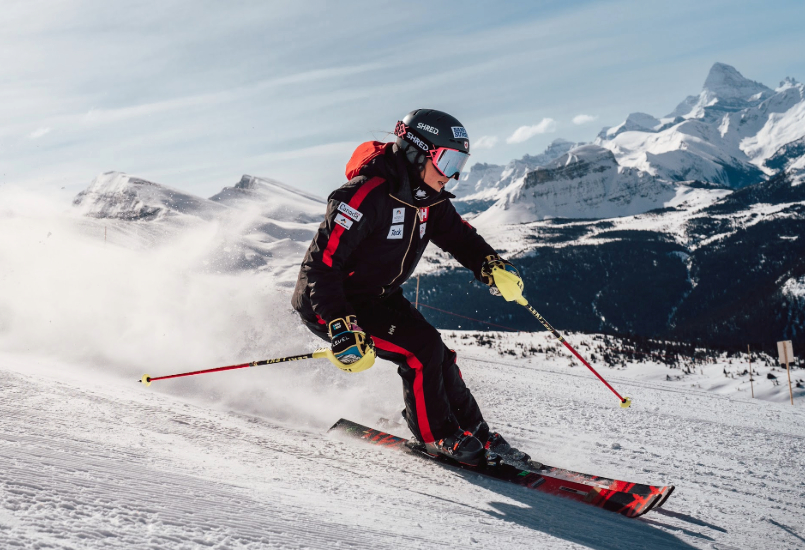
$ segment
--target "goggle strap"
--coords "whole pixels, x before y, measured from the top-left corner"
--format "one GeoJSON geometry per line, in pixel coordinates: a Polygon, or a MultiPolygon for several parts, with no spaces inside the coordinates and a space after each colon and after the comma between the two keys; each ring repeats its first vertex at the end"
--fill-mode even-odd
{"type": "Polygon", "coordinates": [[[420,133],[412,128],[405,125],[402,121],[398,121],[394,132],[396,136],[401,138],[416,146],[424,152],[428,154],[432,151],[438,149],[430,140],[420,133]],[[406,139],[409,133],[420,141],[419,143],[406,139]]]}

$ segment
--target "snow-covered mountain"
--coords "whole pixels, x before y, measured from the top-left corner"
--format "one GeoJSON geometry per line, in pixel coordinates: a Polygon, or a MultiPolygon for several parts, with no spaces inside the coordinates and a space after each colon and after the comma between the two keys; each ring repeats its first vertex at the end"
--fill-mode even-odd
{"type": "Polygon", "coordinates": [[[81,214],[89,217],[126,220],[155,221],[191,217],[209,220],[221,215],[225,209],[217,203],[159,184],[137,177],[118,172],[107,172],[96,177],[87,188],[76,196],[73,203],[81,214]]]}
{"type": "Polygon", "coordinates": [[[280,222],[320,223],[324,209],[324,201],[320,198],[272,179],[244,175],[234,187],[226,187],[220,192],[208,199],[233,208],[247,210],[258,208],[261,216],[280,222]]]}
{"type": "Polygon", "coordinates": [[[765,163],[785,147],[805,136],[805,87],[789,77],[775,90],[743,77],[734,67],[717,62],[710,70],[700,95],[687,97],[672,113],[659,120],[641,113],[633,113],[619,126],[602,130],[595,143],[612,151],[620,165],[639,169],[671,181],[697,180],[739,188],[759,182],[777,172],[765,163]]]}
{"type": "Polygon", "coordinates": [[[637,169],[619,166],[612,151],[595,145],[587,145],[576,148],[545,166],[528,172],[525,176],[499,193],[497,202],[477,217],[474,223],[485,226],[492,225],[525,223],[548,217],[579,218],[608,218],[634,214],[665,206],[680,193],[684,193],[688,188],[670,183],[637,169]]]}
{"type": "Polygon", "coordinates": [[[751,105],[756,106],[774,93],[771,89],[760,83],[745,78],[733,66],[718,62],[712,66],[704,83],[702,92],[696,96],[688,96],[667,118],[681,117],[686,118],[699,118],[707,115],[705,108],[718,104],[721,110],[731,109],[735,111],[741,110],[751,105]]]}
{"type": "Polygon", "coordinates": [[[676,204],[675,199],[690,192],[690,183],[735,189],[760,182],[780,172],[805,170],[805,86],[788,77],[774,90],[744,77],[733,67],[717,62],[710,70],[701,93],[687,98],[670,114],[661,118],[639,112],[630,114],[622,124],[601,130],[594,142],[596,149],[558,139],[542,154],[512,161],[506,166],[477,164],[450,190],[457,196],[456,205],[459,212],[479,214],[484,223],[526,223],[549,217],[597,218],[626,216],[676,204]],[[599,148],[610,150],[611,155],[604,154],[599,148]]]}
{"type": "Polygon", "coordinates": [[[604,127],[598,135],[598,138],[603,140],[607,139],[611,139],[624,132],[631,131],[656,131],[662,126],[662,122],[650,115],[645,113],[636,112],[638,113],[631,113],[624,122],[617,126],[613,127],[604,127]]]}
{"type": "Polygon", "coordinates": [[[131,235],[130,223],[137,222],[137,237],[151,245],[175,239],[188,229],[208,228],[210,232],[208,249],[202,261],[213,268],[228,271],[256,269],[272,269],[288,283],[295,277],[294,271],[321,221],[327,203],[322,199],[273,180],[244,175],[236,185],[224,189],[209,199],[202,198],[133,176],[110,171],[95,178],[88,188],[77,195],[74,204],[79,214],[91,218],[100,219],[113,230],[112,238],[120,239],[122,235],[131,235]]]}
{"type": "Polygon", "coordinates": [[[475,164],[448,190],[462,201],[480,201],[494,199],[499,192],[514,182],[522,179],[528,171],[544,166],[582,144],[556,138],[542,153],[537,155],[526,155],[520,159],[511,160],[506,166],[482,163],[475,164]]]}

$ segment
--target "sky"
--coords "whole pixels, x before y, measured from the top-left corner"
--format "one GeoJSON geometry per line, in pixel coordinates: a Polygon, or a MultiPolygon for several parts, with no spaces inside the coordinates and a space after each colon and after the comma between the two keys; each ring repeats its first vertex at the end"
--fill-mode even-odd
{"type": "Polygon", "coordinates": [[[527,154],[539,154],[554,138],[591,142],[602,127],[620,124],[631,111],[664,116],[689,95],[698,94],[713,62],[724,62],[737,68],[744,76],[775,88],[786,75],[805,81],[805,3],[800,1],[595,1],[447,2],[325,1],[275,2],[149,1],[127,2],[4,0],[0,32],[0,188],[22,187],[69,200],[102,172],[120,171],[206,197],[238,182],[242,174],[272,178],[324,197],[344,182],[344,167],[355,147],[365,140],[387,140],[397,120],[415,108],[436,108],[456,116],[469,131],[472,154],[471,162],[504,163],[527,154]]]}

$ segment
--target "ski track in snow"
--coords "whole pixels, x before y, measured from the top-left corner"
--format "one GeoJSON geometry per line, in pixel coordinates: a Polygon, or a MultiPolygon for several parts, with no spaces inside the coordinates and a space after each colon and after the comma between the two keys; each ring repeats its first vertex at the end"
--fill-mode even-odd
{"type": "MultiPolygon", "coordinates": [[[[37,361],[26,355],[0,355],[0,548],[429,548],[443,546],[514,548],[802,548],[805,544],[805,476],[803,407],[779,403],[730,399],[715,394],[635,379],[622,370],[609,379],[635,400],[631,409],[623,411],[609,392],[584,369],[541,368],[537,360],[502,360],[490,350],[469,348],[458,351],[463,372],[492,425],[514,443],[546,463],[632,481],[675,484],[678,489],[663,509],[635,520],[456,470],[440,467],[411,456],[329,436],[319,429],[279,422],[161,393],[157,382],[147,390],[135,382],[109,376],[98,381],[64,364],[58,369],[30,366],[37,361]]],[[[352,418],[376,426],[378,418],[352,418]]],[[[391,426],[390,431],[406,436],[405,428],[391,426]]],[[[393,368],[381,361],[375,368],[393,368]]]]}

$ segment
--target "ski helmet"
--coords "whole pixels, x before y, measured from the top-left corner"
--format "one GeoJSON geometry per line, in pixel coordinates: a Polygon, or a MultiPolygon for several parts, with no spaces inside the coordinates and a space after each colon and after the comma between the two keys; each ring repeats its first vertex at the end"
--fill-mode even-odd
{"type": "Polygon", "coordinates": [[[424,168],[426,162],[429,157],[439,172],[448,177],[457,178],[469,158],[469,138],[465,128],[457,119],[446,113],[430,109],[417,109],[407,114],[396,126],[397,145],[405,152],[406,159],[420,171],[424,168]]]}

